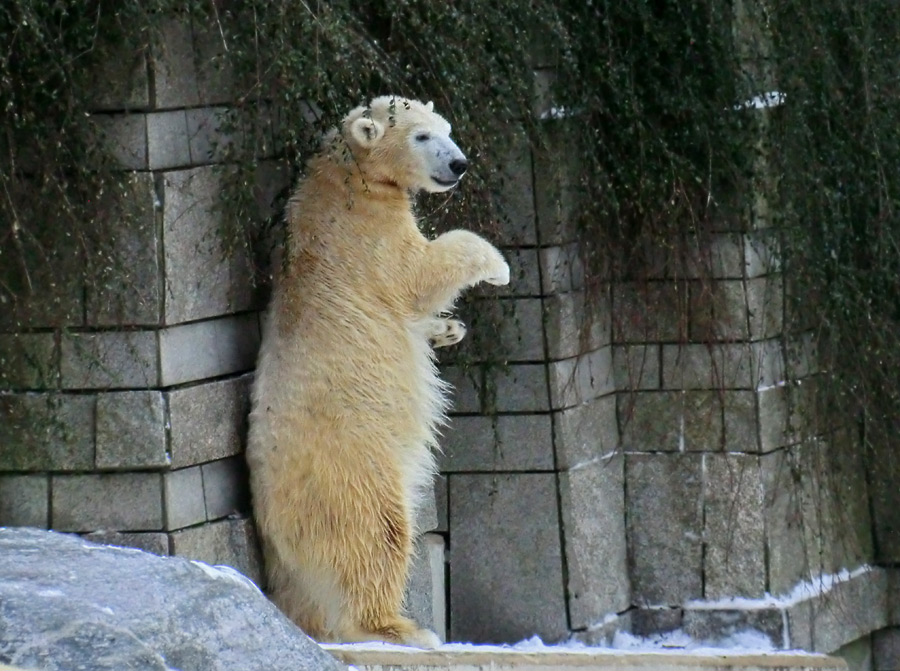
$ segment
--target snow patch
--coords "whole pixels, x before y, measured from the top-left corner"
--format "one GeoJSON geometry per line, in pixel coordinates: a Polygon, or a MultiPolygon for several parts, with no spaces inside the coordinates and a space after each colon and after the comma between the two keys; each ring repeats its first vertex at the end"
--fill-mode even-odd
{"type": "Polygon", "coordinates": [[[252,581],[241,573],[230,566],[222,565],[213,566],[197,560],[191,560],[190,563],[201,569],[207,576],[217,580],[223,580],[249,588],[258,593],[261,593],[257,585],[252,581]]]}
{"type": "Polygon", "coordinates": [[[63,592],[59,590],[53,589],[45,589],[37,591],[37,595],[41,597],[54,598],[64,597],[65,596],[63,592]]]}
{"type": "Polygon", "coordinates": [[[733,108],[734,110],[753,109],[762,109],[779,106],[785,103],[786,99],[786,94],[778,91],[772,91],[754,97],[737,104],[733,108]]]}

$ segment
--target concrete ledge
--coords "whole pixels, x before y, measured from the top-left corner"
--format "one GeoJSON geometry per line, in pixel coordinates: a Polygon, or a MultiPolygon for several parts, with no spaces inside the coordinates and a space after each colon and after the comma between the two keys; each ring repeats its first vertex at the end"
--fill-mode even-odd
{"type": "Polygon", "coordinates": [[[790,671],[844,671],[848,668],[845,662],[838,658],[802,653],[740,654],[718,653],[712,650],[706,653],[630,652],[611,650],[584,649],[522,651],[488,646],[467,648],[450,646],[446,649],[428,651],[388,646],[370,647],[362,645],[324,645],[324,649],[342,662],[360,671],[551,671],[555,669],[637,671],[683,671],[687,669],[701,669],[705,671],[756,671],[769,670],[790,671]]]}

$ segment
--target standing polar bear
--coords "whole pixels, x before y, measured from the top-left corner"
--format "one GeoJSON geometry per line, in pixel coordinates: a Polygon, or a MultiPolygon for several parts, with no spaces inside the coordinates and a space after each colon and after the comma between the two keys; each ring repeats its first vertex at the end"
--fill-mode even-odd
{"type": "Polygon", "coordinates": [[[471,231],[453,230],[429,242],[418,229],[409,196],[416,191],[443,192],[455,186],[467,168],[466,158],[450,137],[451,126],[427,104],[386,95],[350,112],[339,129],[328,134],[287,205],[288,244],[270,304],[255,381],[247,452],[255,513],[263,546],[270,592],[275,603],[308,634],[322,641],[381,640],[424,647],[439,645],[437,636],[401,614],[412,544],[414,513],[432,480],[437,427],[443,422],[447,401],[445,384],[438,377],[431,346],[456,343],[465,332],[460,323],[441,317],[463,289],[484,281],[500,286],[509,282],[509,267],[497,249],[471,231]]]}

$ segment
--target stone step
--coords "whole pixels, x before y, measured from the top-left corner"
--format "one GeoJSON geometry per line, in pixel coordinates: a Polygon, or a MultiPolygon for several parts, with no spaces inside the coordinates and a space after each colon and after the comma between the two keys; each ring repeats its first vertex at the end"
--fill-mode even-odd
{"type": "Polygon", "coordinates": [[[642,652],[589,649],[585,650],[573,649],[559,650],[547,649],[524,651],[487,646],[455,647],[433,650],[404,649],[394,646],[369,647],[358,645],[324,645],[324,649],[357,671],[552,671],[558,669],[569,671],[686,671],[694,669],[704,671],[846,671],[848,667],[842,659],[806,653],[730,653],[726,651],[692,652],[642,652]]]}

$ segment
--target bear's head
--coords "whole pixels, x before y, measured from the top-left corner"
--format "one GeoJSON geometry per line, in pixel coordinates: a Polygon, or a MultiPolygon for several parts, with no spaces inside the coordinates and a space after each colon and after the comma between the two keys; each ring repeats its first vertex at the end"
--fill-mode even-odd
{"type": "Polygon", "coordinates": [[[468,167],[465,155],[450,138],[451,125],[433,110],[433,105],[395,96],[383,96],[373,100],[369,106],[356,108],[343,120],[342,133],[365,179],[413,191],[444,192],[456,185],[468,167]]]}

